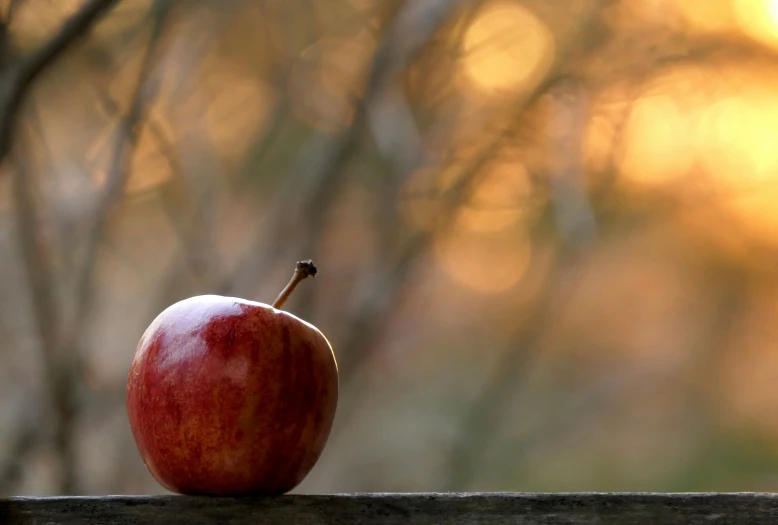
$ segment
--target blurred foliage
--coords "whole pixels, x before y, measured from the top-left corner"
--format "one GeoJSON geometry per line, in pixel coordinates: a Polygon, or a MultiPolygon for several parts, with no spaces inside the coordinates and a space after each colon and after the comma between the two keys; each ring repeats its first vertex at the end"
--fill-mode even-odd
{"type": "MultiPolygon", "coordinates": [[[[0,492],[7,494],[162,493],[144,468],[129,432],[124,405],[126,373],[139,336],[157,313],[174,301],[199,293],[221,293],[270,302],[286,281],[295,260],[311,257],[321,274],[297,291],[287,308],[320,327],[332,342],[341,369],[343,394],[332,437],[322,459],[298,491],[549,490],[776,490],[778,486],[778,346],[778,273],[778,3],[771,0],[291,0],[283,1],[124,0],[33,83],[14,129],[12,150],[0,171],[0,463],[0,492]]],[[[33,55],[86,3],[81,0],[9,0],[1,2],[9,61],[33,55]]]]}

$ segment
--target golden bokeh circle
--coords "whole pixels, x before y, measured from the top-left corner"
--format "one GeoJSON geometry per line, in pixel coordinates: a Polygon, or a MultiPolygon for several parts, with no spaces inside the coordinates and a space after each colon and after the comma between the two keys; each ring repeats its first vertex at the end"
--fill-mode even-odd
{"type": "Polygon", "coordinates": [[[484,5],[465,31],[462,43],[462,73],[467,85],[475,94],[486,95],[514,94],[521,91],[534,78],[542,74],[550,64],[554,54],[554,38],[545,24],[531,11],[518,2],[507,0],[491,1],[484,5]]]}

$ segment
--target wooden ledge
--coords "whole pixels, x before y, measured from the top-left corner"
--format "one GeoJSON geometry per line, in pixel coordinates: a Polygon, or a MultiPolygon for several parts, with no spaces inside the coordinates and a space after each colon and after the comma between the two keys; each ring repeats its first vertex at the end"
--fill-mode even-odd
{"type": "Polygon", "coordinates": [[[358,523],[418,525],[443,524],[448,525],[519,524],[523,525],[594,524],[664,525],[669,524],[747,524],[778,523],[778,495],[761,493],[423,493],[367,493],[369,494],[288,495],[272,498],[220,498],[173,496],[138,496],[11,498],[0,500],[0,525],[145,524],[178,524],[195,525],[217,523],[264,525],[276,524],[329,525],[358,523]]]}

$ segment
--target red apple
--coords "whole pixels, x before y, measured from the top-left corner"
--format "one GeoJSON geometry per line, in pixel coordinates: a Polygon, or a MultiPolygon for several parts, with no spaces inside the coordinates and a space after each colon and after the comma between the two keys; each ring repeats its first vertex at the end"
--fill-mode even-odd
{"type": "MultiPolygon", "coordinates": [[[[280,494],[290,491],[303,480],[318,460],[329,437],[336,409],[338,393],[338,369],[330,344],[317,328],[295,316],[267,304],[218,295],[204,295],[183,300],[168,307],[152,322],[140,339],[129,373],[127,389],[127,407],[130,426],[141,457],[154,478],[168,490],[183,494],[237,495],[251,494],[280,494]]],[[[274,305],[280,306],[297,283],[293,280],[274,305]]]]}

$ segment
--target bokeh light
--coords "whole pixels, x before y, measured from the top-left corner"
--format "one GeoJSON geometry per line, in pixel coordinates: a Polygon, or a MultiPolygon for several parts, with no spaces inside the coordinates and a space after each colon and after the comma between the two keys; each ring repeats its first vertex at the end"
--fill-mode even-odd
{"type": "Polygon", "coordinates": [[[650,95],[636,101],[631,111],[626,129],[627,137],[626,146],[623,156],[620,160],[621,169],[629,179],[645,184],[661,184],[676,180],[686,174],[691,167],[694,159],[691,145],[690,124],[684,111],[671,96],[661,95],[650,95]]]}
{"type": "Polygon", "coordinates": [[[699,127],[705,147],[701,152],[701,159],[709,173],[728,189],[737,191],[752,190],[775,175],[778,170],[778,140],[774,132],[778,127],[778,96],[757,97],[740,94],[727,97],[712,105],[703,116],[704,124],[699,127]]]}
{"type": "Polygon", "coordinates": [[[729,73],[729,82],[720,86],[720,95],[701,113],[697,129],[698,153],[700,162],[721,194],[721,203],[748,231],[771,243],[775,243],[775,236],[778,232],[778,216],[775,212],[774,202],[778,199],[778,139],[775,131],[778,127],[778,72],[762,67],[758,64],[745,64],[729,73]]]}
{"type": "Polygon", "coordinates": [[[681,15],[689,24],[692,30],[708,33],[723,33],[731,31],[735,28],[735,20],[732,3],[732,0],[683,0],[685,1],[675,2],[675,8],[679,10],[681,15]]]}
{"type": "Polygon", "coordinates": [[[457,283],[478,292],[491,294],[505,291],[516,285],[527,271],[531,258],[531,244],[527,232],[520,228],[508,228],[493,232],[475,232],[466,228],[455,228],[435,239],[433,252],[435,260],[447,275],[457,283]]]}
{"type": "MultiPolygon", "coordinates": [[[[720,195],[718,203],[729,213],[731,218],[746,226],[750,232],[770,241],[778,232],[778,219],[772,203],[778,198],[778,130],[778,72],[758,63],[745,63],[719,68],[716,75],[705,71],[680,69],[659,76],[649,93],[639,98],[631,108],[625,131],[625,146],[619,165],[626,179],[652,188],[681,180],[695,168],[701,168],[706,184],[698,176],[687,188],[720,195]],[[689,96],[697,88],[697,94],[689,96]]],[[[589,157],[600,162],[606,155],[611,121],[601,116],[590,124],[589,157]]]]}
{"type": "Polygon", "coordinates": [[[734,9],[737,21],[742,30],[749,36],[762,43],[774,47],[778,47],[778,2],[775,0],[734,0],[734,9]]]}
{"type": "Polygon", "coordinates": [[[486,3],[482,8],[466,31],[462,43],[462,65],[467,81],[482,94],[490,95],[512,93],[519,91],[534,77],[541,74],[553,57],[554,40],[547,27],[529,10],[521,2],[508,0],[499,0],[486,3]]]}

